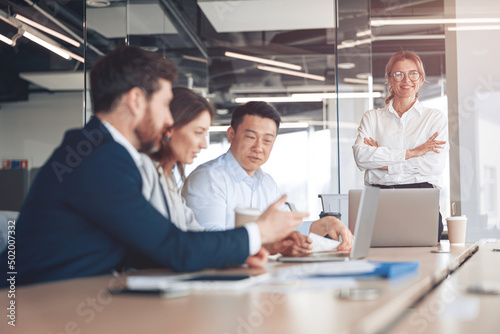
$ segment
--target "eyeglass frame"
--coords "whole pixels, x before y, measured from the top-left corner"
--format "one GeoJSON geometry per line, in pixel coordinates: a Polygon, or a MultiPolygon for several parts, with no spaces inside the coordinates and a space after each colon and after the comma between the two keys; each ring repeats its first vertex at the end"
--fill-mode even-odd
{"type": "Polygon", "coordinates": [[[415,82],[421,79],[422,73],[418,71],[411,71],[407,73],[406,72],[398,71],[390,74],[390,75],[396,82],[400,82],[404,81],[407,76],[411,80],[409,81],[415,82]],[[417,73],[419,74],[418,78],[414,80],[410,78],[410,73],[417,73]],[[397,80],[395,77],[395,76],[397,73],[401,73],[403,74],[403,78],[401,80],[397,80]]]}

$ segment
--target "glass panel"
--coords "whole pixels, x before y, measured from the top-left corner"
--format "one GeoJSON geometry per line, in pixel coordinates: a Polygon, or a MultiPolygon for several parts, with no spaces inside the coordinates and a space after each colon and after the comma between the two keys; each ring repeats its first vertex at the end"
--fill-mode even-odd
{"type": "Polygon", "coordinates": [[[81,126],[83,119],[82,115],[83,95],[83,32],[83,2],[67,0],[62,5],[55,1],[37,1],[32,5],[24,1],[0,1],[0,36],[0,60],[0,160],[7,160],[3,168],[10,168],[17,165],[7,162],[13,160],[28,160],[20,168],[40,167],[47,159],[54,148],[59,144],[64,133],[67,129],[81,126]]]}
{"type": "MultiPolygon", "coordinates": [[[[344,61],[357,65],[350,70],[339,68],[338,74],[339,92],[363,92],[372,94],[372,98],[352,99],[339,99],[340,133],[346,144],[340,146],[340,158],[341,192],[362,187],[364,183],[364,173],[360,172],[352,158],[352,146],[357,135],[357,128],[364,113],[369,109],[385,107],[385,100],[389,96],[385,75],[385,66],[392,55],[402,50],[415,51],[422,60],[426,73],[426,80],[419,94],[419,100],[427,107],[439,109],[447,116],[447,98],[446,94],[444,33],[443,26],[438,23],[416,24],[411,22],[412,16],[427,17],[443,17],[443,3],[439,1],[399,2],[369,1],[364,4],[368,6],[369,16],[364,24],[339,24],[339,58],[352,59],[344,61]],[[396,24],[395,19],[401,20],[396,24]]],[[[449,169],[447,162],[443,179],[444,183],[440,199],[440,210],[444,217],[449,216],[449,198],[450,194],[449,169]]],[[[356,8],[362,8],[362,4],[357,4],[356,8]]]]}
{"type": "Polygon", "coordinates": [[[337,62],[338,89],[339,97],[331,102],[337,102],[339,119],[338,150],[339,183],[337,192],[347,194],[349,190],[363,187],[363,173],[359,171],[354,161],[352,147],[356,138],[358,125],[364,112],[374,107],[374,99],[371,94],[384,92],[382,84],[373,85],[372,68],[372,37],[370,27],[370,2],[365,0],[355,0],[347,2],[339,1],[338,53],[337,62]]]}
{"type": "Polygon", "coordinates": [[[304,94],[335,93],[335,34],[336,18],[335,1],[323,0],[304,1],[298,0],[228,1],[198,0],[202,12],[201,37],[205,42],[210,55],[209,78],[210,97],[216,106],[218,114],[210,135],[210,147],[187,169],[188,173],[197,165],[224,153],[229,147],[225,132],[230,121],[233,109],[240,103],[258,100],[271,102],[281,114],[283,123],[269,160],[263,167],[277,182],[282,192],[289,194],[289,201],[295,204],[297,210],[311,212],[311,218],[317,218],[322,207],[317,194],[336,192],[337,174],[336,151],[332,151],[332,135],[336,130],[335,109],[328,105],[323,98],[304,94]],[[258,16],[258,20],[248,19],[258,16]]]}
{"type": "Polygon", "coordinates": [[[498,109],[500,102],[500,69],[497,65],[500,46],[496,42],[500,37],[499,15],[500,6],[498,2],[478,0],[472,8],[466,0],[445,1],[447,13],[458,20],[464,19],[473,20],[473,23],[459,23],[446,25],[447,72],[450,112],[450,121],[449,125],[451,146],[450,158],[452,169],[452,200],[456,205],[458,214],[465,214],[468,218],[467,241],[476,241],[481,238],[500,238],[500,221],[498,211],[500,204],[498,194],[499,190],[500,152],[498,148],[500,144],[497,134],[500,127],[500,119],[498,109]],[[497,23],[486,23],[492,20],[497,23]]]}
{"type": "Polygon", "coordinates": [[[127,21],[126,19],[127,9],[125,0],[111,2],[85,1],[85,15],[87,32],[86,49],[86,67],[85,98],[85,121],[87,122],[92,117],[92,108],[90,94],[90,88],[89,73],[96,60],[101,56],[112,50],[119,45],[123,45],[127,43],[127,21]]]}
{"type": "Polygon", "coordinates": [[[92,3],[88,3],[86,10],[89,41],[88,55],[89,59],[88,66],[89,71],[97,56],[123,44],[140,47],[146,50],[161,53],[175,63],[178,69],[178,80],[175,85],[190,87],[203,96],[207,96],[207,54],[204,46],[195,31],[196,21],[190,21],[189,6],[179,7],[179,4],[164,0],[125,0],[111,2],[108,7],[92,7],[92,3]],[[96,36],[100,36],[100,52],[96,52],[92,46],[99,44],[96,40],[96,36]]]}
{"type": "Polygon", "coordinates": [[[29,167],[41,165],[59,142],[65,129],[81,126],[84,82],[83,63],[78,58],[83,56],[84,22],[87,28],[86,68],[90,69],[97,58],[118,45],[128,43],[164,53],[179,66],[179,85],[193,87],[210,98],[216,104],[218,115],[210,135],[211,144],[189,169],[226,151],[228,147],[225,133],[233,108],[243,100],[237,98],[284,97],[293,101],[274,103],[283,116],[284,123],[269,162],[264,167],[276,180],[299,210],[307,210],[315,218],[321,209],[318,193],[346,193],[348,189],[362,187],[364,175],[355,167],[351,149],[362,114],[372,107],[382,107],[387,93],[383,69],[390,56],[400,50],[414,50],[421,56],[427,73],[427,80],[420,98],[425,104],[449,113],[451,173],[446,175],[441,201],[441,212],[446,216],[450,215],[450,200],[456,203],[457,212],[469,216],[469,241],[484,236],[494,236],[499,234],[499,160],[495,133],[499,122],[495,108],[500,97],[498,85],[500,74],[495,66],[499,46],[493,42],[500,36],[497,24],[485,24],[484,18],[498,18],[499,5],[487,0],[481,0],[472,8],[466,0],[396,2],[375,0],[335,1],[264,0],[258,1],[176,0],[146,1],[120,0],[110,1],[108,7],[91,7],[81,0],[37,1],[35,7],[21,1],[0,1],[0,34],[5,36],[0,43],[0,59],[3,65],[0,77],[0,159],[28,159],[29,167]],[[37,30],[73,55],[67,60],[19,34],[20,19],[14,15],[20,15],[68,36],[82,45],[77,46],[37,30]],[[437,21],[417,24],[407,20],[417,18],[478,18],[475,24],[447,24],[437,21]],[[295,65],[290,67],[236,58],[227,51],[295,65]],[[308,78],[273,72],[264,66],[315,75],[308,78]],[[371,98],[346,98],[345,93],[369,93],[373,91],[383,96],[371,98]],[[339,93],[338,98],[324,97],[312,101],[303,93],[339,93]],[[387,20],[405,19],[396,25],[387,20]]]}

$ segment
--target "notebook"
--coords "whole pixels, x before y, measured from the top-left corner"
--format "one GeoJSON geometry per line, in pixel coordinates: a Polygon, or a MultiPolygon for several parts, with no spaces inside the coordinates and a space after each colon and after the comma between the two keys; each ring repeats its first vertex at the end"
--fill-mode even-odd
{"type": "MultiPolygon", "coordinates": [[[[428,189],[381,189],[380,194],[379,205],[375,222],[375,226],[371,242],[371,247],[390,247],[413,246],[433,246],[437,245],[439,208],[439,189],[430,188],[428,189]]],[[[349,229],[355,225],[360,200],[362,193],[361,189],[349,190],[349,229]]]]}
{"type": "Polygon", "coordinates": [[[373,187],[366,187],[360,194],[360,203],[356,221],[353,246],[351,252],[339,252],[335,251],[325,252],[314,252],[299,256],[283,256],[278,258],[278,261],[283,262],[316,262],[339,261],[344,261],[363,258],[367,256],[370,247],[370,243],[375,221],[377,211],[380,189],[373,187]]]}

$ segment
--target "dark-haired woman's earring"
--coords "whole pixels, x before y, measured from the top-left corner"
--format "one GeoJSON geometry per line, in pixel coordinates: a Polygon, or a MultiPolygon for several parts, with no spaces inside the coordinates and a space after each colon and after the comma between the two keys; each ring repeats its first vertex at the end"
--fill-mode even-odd
{"type": "Polygon", "coordinates": [[[168,136],[166,138],[167,141],[170,141],[171,138],[168,136]]]}

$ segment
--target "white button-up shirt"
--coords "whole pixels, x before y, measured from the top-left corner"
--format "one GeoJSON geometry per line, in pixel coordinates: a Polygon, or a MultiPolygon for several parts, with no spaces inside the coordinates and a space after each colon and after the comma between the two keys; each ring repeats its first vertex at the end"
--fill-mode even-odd
{"type": "Polygon", "coordinates": [[[443,186],[443,174],[449,146],[448,139],[447,119],[444,113],[436,109],[427,108],[417,100],[411,108],[400,118],[393,106],[393,100],[386,107],[367,111],[363,116],[358,131],[358,135],[353,146],[354,158],[359,169],[365,172],[365,185],[375,184],[386,185],[406,184],[428,182],[440,188],[443,186]],[[423,144],[436,132],[440,133],[435,140],[446,141],[439,153],[430,151],[421,156],[405,160],[406,150],[411,150],[423,144]],[[364,143],[364,137],[374,139],[379,147],[372,147],[364,143]],[[384,166],[388,166],[388,170],[379,169],[384,166]]]}
{"type": "Polygon", "coordinates": [[[273,203],[280,198],[281,194],[277,185],[270,175],[266,173],[259,168],[251,178],[235,159],[230,150],[216,159],[200,166],[191,173],[187,179],[182,192],[187,204],[193,211],[198,222],[208,230],[224,230],[234,228],[235,224],[235,215],[234,211],[237,206],[245,208],[251,207],[264,211],[273,203]]]}

